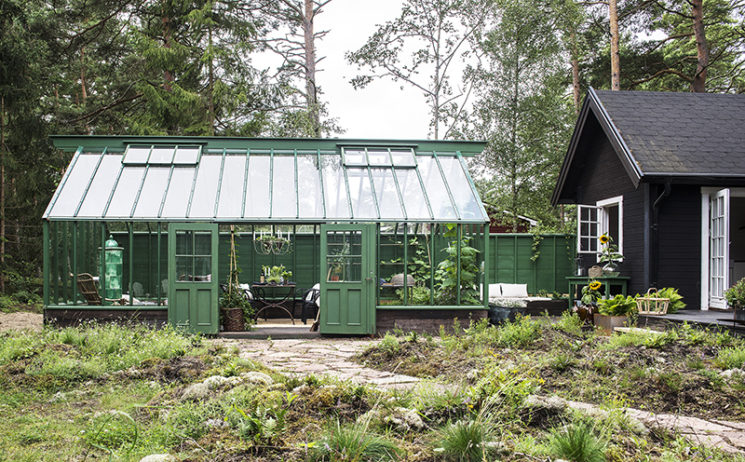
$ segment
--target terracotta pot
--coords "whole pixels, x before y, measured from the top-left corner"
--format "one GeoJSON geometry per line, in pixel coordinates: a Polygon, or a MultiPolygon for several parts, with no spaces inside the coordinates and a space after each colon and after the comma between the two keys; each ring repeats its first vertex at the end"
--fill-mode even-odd
{"type": "Polygon", "coordinates": [[[604,315],[597,313],[593,315],[594,324],[596,326],[607,334],[610,335],[616,327],[625,327],[628,322],[628,316],[612,316],[604,315]]]}

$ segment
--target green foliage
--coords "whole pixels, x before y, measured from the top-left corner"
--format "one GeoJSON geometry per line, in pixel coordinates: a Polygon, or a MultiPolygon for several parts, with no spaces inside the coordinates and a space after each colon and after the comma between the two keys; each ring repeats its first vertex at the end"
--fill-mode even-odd
{"type": "Polygon", "coordinates": [[[717,355],[716,362],[717,366],[723,369],[742,368],[745,366],[745,346],[742,346],[734,348],[726,348],[719,351],[717,355]]]}
{"type": "Polygon", "coordinates": [[[662,289],[658,291],[658,296],[661,298],[669,298],[670,301],[667,312],[669,314],[674,314],[680,310],[685,309],[686,305],[682,300],[683,296],[678,293],[678,289],[669,287],[662,289]]]}
{"type": "Polygon", "coordinates": [[[137,443],[139,435],[139,430],[137,422],[127,413],[120,411],[113,411],[100,415],[92,420],[91,424],[88,429],[83,432],[83,438],[87,443],[96,448],[101,449],[111,454],[115,451],[127,446],[127,453],[133,449],[137,443]]]}
{"type": "Polygon", "coordinates": [[[487,444],[494,441],[496,432],[493,423],[478,420],[461,420],[449,423],[438,432],[438,448],[435,452],[441,452],[445,460],[461,462],[476,462],[484,460],[491,460],[490,456],[495,450],[487,444]]]}
{"type": "Polygon", "coordinates": [[[387,332],[384,337],[380,342],[377,347],[377,348],[385,353],[390,356],[395,356],[399,352],[400,348],[400,344],[397,337],[387,332]]]}
{"type": "Polygon", "coordinates": [[[514,322],[508,322],[503,324],[496,329],[496,343],[500,346],[504,347],[525,348],[529,346],[540,337],[541,329],[540,325],[536,322],[532,320],[530,316],[518,316],[514,322]]]}
{"type": "Polygon", "coordinates": [[[598,301],[598,308],[600,313],[609,316],[628,316],[632,314],[636,311],[636,301],[634,297],[628,296],[624,296],[620,294],[610,299],[602,299],[598,301]]]}
{"type": "Polygon", "coordinates": [[[745,278],[742,278],[736,283],[731,287],[725,291],[725,299],[727,300],[727,304],[732,308],[737,309],[745,309],[745,278]]]}
{"type": "Polygon", "coordinates": [[[446,255],[445,259],[439,263],[435,272],[435,298],[437,303],[445,305],[456,304],[456,294],[460,289],[460,303],[474,305],[479,304],[479,294],[477,290],[480,272],[477,262],[479,251],[469,245],[471,238],[467,236],[462,236],[459,244],[457,239],[449,243],[447,248],[443,249],[446,255]],[[460,268],[458,268],[457,259],[460,250],[460,268]],[[458,272],[460,277],[460,285],[458,285],[458,272]]]}
{"type": "Polygon", "coordinates": [[[574,462],[602,462],[606,461],[605,452],[608,445],[606,441],[596,436],[593,426],[589,423],[584,421],[580,421],[566,426],[562,428],[552,430],[549,439],[549,447],[551,452],[554,456],[574,462]]]}
{"type": "MultiPolygon", "coordinates": [[[[419,285],[411,287],[409,290],[408,301],[408,305],[428,305],[431,300],[431,292],[429,288],[424,286],[417,286],[419,285]]],[[[396,294],[399,298],[399,300],[403,305],[404,301],[404,291],[405,290],[401,289],[396,290],[396,294]]]]}
{"type": "Polygon", "coordinates": [[[396,445],[385,437],[370,432],[366,426],[356,424],[343,426],[338,420],[326,432],[322,439],[313,445],[312,460],[317,461],[342,462],[365,461],[381,461],[398,460],[400,451],[396,445]]]}
{"type": "Polygon", "coordinates": [[[577,314],[567,310],[563,312],[560,319],[556,322],[552,324],[553,328],[560,330],[569,334],[578,336],[582,334],[582,330],[583,322],[577,314]]]}

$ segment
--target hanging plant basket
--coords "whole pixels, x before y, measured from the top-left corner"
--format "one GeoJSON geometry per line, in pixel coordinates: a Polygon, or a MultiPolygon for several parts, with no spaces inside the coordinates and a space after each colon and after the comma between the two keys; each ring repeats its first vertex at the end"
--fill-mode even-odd
{"type": "Polygon", "coordinates": [[[271,254],[280,255],[284,255],[291,252],[292,248],[292,243],[289,239],[282,237],[265,235],[254,239],[254,245],[255,249],[258,254],[267,255],[271,254]]]}

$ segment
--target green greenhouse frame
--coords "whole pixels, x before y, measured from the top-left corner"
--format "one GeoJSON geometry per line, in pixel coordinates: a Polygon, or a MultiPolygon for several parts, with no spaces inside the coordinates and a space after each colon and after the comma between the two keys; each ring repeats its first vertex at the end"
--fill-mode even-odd
{"type": "Polygon", "coordinates": [[[417,330],[485,316],[488,307],[489,221],[465,161],[483,150],[485,143],[468,141],[337,139],[267,139],[222,137],[96,136],[53,136],[55,147],[74,154],[43,216],[45,321],[63,324],[89,319],[136,319],[158,323],[166,322],[204,333],[218,333],[219,282],[227,281],[231,242],[243,270],[240,282],[255,283],[263,266],[284,265],[300,288],[320,284],[320,329],[322,334],[369,334],[397,326],[417,330]],[[110,265],[109,257],[120,251],[121,271],[110,265]],[[286,244],[273,251],[267,243],[286,244]]]}

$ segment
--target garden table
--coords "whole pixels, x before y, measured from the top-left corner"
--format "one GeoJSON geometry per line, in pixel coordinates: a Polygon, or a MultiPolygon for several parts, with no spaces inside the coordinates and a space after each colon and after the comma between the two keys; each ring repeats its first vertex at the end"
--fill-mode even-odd
{"type": "Polygon", "coordinates": [[[292,300],[294,309],[294,299],[296,284],[294,283],[275,284],[267,283],[259,283],[255,282],[251,284],[251,289],[254,295],[256,302],[262,307],[255,313],[254,318],[258,320],[260,313],[271,308],[277,308],[282,310],[289,315],[293,325],[294,325],[294,314],[283,305],[289,300],[292,300]],[[283,298],[278,300],[274,298],[267,298],[266,289],[272,289],[287,290],[283,298]]]}
{"type": "Polygon", "coordinates": [[[574,305],[574,300],[581,297],[580,288],[586,285],[592,280],[596,280],[602,283],[603,296],[610,297],[618,294],[627,295],[627,287],[630,277],[626,276],[602,276],[595,278],[589,278],[586,276],[570,276],[566,278],[568,282],[569,306],[570,310],[574,305]]]}

